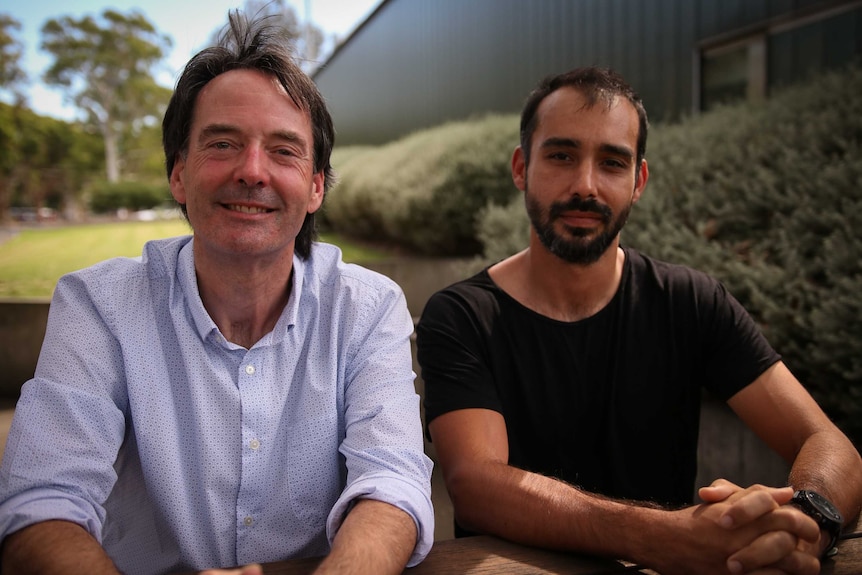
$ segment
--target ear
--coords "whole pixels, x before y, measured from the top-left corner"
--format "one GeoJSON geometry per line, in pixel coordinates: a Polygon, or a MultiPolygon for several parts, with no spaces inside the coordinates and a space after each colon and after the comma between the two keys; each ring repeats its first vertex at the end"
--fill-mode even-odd
{"type": "Polygon", "coordinates": [[[633,193],[632,202],[634,203],[638,201],[642,194],[646,186],[649,175],[648,167],[646,159],[643,159],[637,169],[636,176],[636,184],[633,193]]]}
{"type": "Polygon", "coordinates": [[[511,171],[513,181],[517,189],[523,192],[526,190],[526,172],[527,168],[526,161],[522,148],[519,146],[514,150],[511,162],[511,171]]]}
{"type": "Polygon", "coordinates": [[[185,160],[183,159],[181,154],[177,154],[170,176],[169,181],[171,193],[175,200],[180,204],[186,204],[186,192],[184,184],[184,168],[185,160]]]}
{"type": "Polygon", "coordinates": [[[325,177],[324,170],[320,170],[312,175],[311,187],[312,186],[307,207],[307,213],[313,213],[320,209],[324,200],[325,190],[325,177]]]}

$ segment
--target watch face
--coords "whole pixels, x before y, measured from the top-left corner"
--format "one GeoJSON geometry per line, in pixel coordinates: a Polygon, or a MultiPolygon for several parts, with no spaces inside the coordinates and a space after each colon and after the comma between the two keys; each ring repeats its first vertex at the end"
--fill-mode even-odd
{"type": "Polygon", "coordinates": [[[818,511],[828,518],[839,523],[843,523],[843,519],[840,513],[829,501],[818,493],[809,491],[806,494],[810,502],[815,506],[818,511]]]}

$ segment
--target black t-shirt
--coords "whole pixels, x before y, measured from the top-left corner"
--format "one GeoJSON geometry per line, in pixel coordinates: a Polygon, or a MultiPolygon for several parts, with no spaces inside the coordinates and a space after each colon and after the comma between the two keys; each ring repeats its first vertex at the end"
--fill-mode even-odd
{"type": "Polygon", "coordinates": [[[417,329],[417,351],[425,385],[427,422],[448,411],[467,408],[486,408],[500,412],[506,421],[511,465],[565,480],[588,491],[610,496],[677,506],[692,502],[702,387],[725,400],[749,384],[779,359],[744,309],[719,282],[693,269],[654,260],[627,248],[620,288],[610,303],[595,315],[577,322],[559,322],[525,308],[495,285],[486,270],[437,293],[427,303],[417,329]]]}

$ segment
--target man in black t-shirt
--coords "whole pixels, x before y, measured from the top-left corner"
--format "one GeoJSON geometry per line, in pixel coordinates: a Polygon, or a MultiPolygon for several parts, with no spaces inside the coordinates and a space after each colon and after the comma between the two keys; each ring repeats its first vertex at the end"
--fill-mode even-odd
{"type": "Polygon", "coordinates": [[[852,444],[827,418],[762,336],[750,317],[720,283],[696,270],[657,261],[620,245],[619,235],[632,207],[644,191],[649,174],[644,157],[648,122],[641,101],[618,74],[590,67],[546,79],[529,97],[521,118],[521,141],[512,158],[513,181],[523,193],[532,225],[529,248],[431,297],[417,329],[418,357],[425,382],[428,429],[454,505],[458,531],[488,533],[533,545],[602,555],[634,561],[667,575],[753,572],[759,569],[791,574],[818,573],[820,555],[832,547],[840,526],[856,519],[862,502],[862,462],[852,444]],[[704,503],[692,505],[701,389],[725,399],[745,423],[791,464],[790,487],[738,486],[720,478],[697,493],[704,503]],[[813,521],[819,511],[834,512],[835,520],[813,521]]]}

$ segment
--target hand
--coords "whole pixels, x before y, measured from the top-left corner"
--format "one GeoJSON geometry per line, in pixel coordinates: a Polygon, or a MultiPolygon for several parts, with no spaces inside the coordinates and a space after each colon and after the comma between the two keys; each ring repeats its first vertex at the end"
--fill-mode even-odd
{"type": "Polygon", "coordinates": [[[751,542],[733,553],[727,559],[727,568],[732,573],[754,573],[763,568],[768,568],[770,573],[781,573],[805,575],[819,573],[820,529],[813,520],[794,507],[786,505],[792,498],[793,488],[773,488],[756,485],[745,489],[720,478],[698,492],[702,500],[713,508],[709,514],[719,525],[728,530],[747,529],[753,526],[761,532],[751,542]]]}
{"type": "Polygon", "coordinates": [[[235,569],[214,569],[203,571],[198,575],[263,575],[263,570],[261,565],[257,564],[251,564],[249,565],[235,569]]]}

